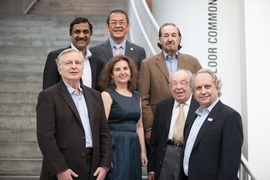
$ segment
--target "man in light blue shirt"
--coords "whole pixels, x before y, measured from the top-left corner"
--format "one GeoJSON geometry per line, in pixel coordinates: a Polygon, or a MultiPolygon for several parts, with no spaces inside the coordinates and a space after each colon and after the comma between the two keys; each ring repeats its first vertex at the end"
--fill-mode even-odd
{"type": "Polygon", "coordinates": [[[184,132],[184,139],[185,143],[182,152],[179,180],[196,180],[200,179],[211,180],[234,180],[238,179],[237,175],[240,164],[241,156],[241,150],[243,139],[242,121],[239,113],[230,107],[222,103],[219,98],[221,94],[220,90],[222,86],[221,82],[213,72],[205,69],[201,69],[195,74],[193,76],[190,84],[193,94],[200,105],[193,117],[187,119],[184,132]]]}

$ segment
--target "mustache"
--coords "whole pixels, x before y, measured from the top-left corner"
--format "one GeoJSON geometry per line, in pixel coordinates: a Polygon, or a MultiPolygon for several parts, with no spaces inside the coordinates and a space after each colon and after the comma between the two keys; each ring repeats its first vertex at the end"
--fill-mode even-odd
{"type": "Polygon", "coordinates": [[[80,38],[81,37],[77,37],[76,40],[77,41],[86,41],[88,39],[86,37],[80,38]]]}

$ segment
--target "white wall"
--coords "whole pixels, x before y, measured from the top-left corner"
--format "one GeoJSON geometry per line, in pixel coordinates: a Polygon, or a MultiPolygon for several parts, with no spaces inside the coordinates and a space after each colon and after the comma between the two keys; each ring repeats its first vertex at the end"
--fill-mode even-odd
{"type": "Polygon", "coordinates": [[[270,96],[267,95],[268,83],[270,80],[268,72],[270,60],[269,56],[270,47],[268,43],[270,42],[270,0],[228,0],[224,1],[204,0],[171,0],[167,1],[161,0],[153,0],[152,12],[159,26],[166,22],[173,22],[180,28],[183,38],[181,43],[183,47],[179,52],[190,54],[198,58],[204,68],[215,70],[217,69],[217,75],[222,79],[223,84],[221,100],[241,113],[243,120],[245,136],[245,143],[243,147],[243,153],[248,157],[249,163],[258,180],[270,180],[270,171],[268,167],[270,163],[269,153],[270,145],[267,134],[270,123],[270,119],[267,113],[268,108],[266,105],[270,100],[270,96]],[[209,22],[216,22],[209,19],[209,13],[216,13],[217,26],[215,30],[209,30],[209,22]],[[217,60],[212,60],[208,59],[214,54],[217,54],[217,60]],[[215,53],[209,53],[209,48],[217,48],[215,53]],[[208,41],[209,37],[212,42],[215,37],[218,41],[215,44],[208,41]],[[213,65],[216,61],[216,67],[209,67],[209,61],[213,65]],[[208,3],[213,2],[213,4],[208,3]]]}

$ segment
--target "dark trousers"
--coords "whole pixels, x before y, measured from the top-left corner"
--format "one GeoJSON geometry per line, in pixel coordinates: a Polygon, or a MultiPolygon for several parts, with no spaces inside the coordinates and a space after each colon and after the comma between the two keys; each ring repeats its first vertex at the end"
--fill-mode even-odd
{"type": "Polygon", "coordinates": [[[91,169],[92,159],[92,154],[87,154],[86,157],[86,169],[85,178],[83,179],[88,180],[90,180],[90,176],[93,176],[89,173],[91,173],[91,169]]]}

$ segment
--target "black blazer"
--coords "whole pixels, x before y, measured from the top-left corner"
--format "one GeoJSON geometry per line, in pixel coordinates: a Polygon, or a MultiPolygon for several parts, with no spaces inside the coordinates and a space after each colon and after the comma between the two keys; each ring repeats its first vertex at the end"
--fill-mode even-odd
{"type": "MultiPolygon", "coordinates": [[[[58,83],[61,79],[61,77],[57,69],[56,61],[55,61],[58,56],[62,51],[66,49],[71,48],[71,46],[68,47],[52,51],[49,53],[46,61],[43,73],[43,90],[53,85],[58,83]]],[[[99,59],[96,56],[92,55],[89,59],[91,68],[92,76],[92,88],[97,90],[100,91],[100,90],[97,86],[97,82],[100,74],[104,66],[104,63],[99,59]]]]}
{"type": "MultiPolygon", "coordinates": [[[[231,107],[224,105],[220,100],[214,107],[206,118],[201,127],[196,138],[193,148],[191,152],[189,163],[188,180],[196,180],[200,179],[215,180],[233,180],[237,179],[237,173],[240,165],[241,155],[241,149],[243,141],[243,135],[242,122],[240,114],[231,107]]],[[[196,114],[187,119],[184,131],[184,138],[186,142],[193,124],[196,118],[196,114]]],[[[187,179],[187,177],[184,175],[183,166],[181,163],[180,171],[179,180],[187,179]]],[[[186,144],[184,144],[181,154],[181,162],[183,163],[184,153],[185,148],[186,144]]]]}
{"type": "MultiPolygon", "coordinates": [[[[142,60],[144,60],[146,57],[146,53],[144,48],[135,44],[130,42],[131,41],[126,40],[126,46],[125,55],[129,57],[134,61],[138,68],[140,68],[142,60]]],[[[98,57],[100,59],[106,64],[113,56],[109,39],[97,45],[90,48],[90,52],[94,55],[98,57]]]]}
{"type": "MultiPolygon", "coordinates": [[[[157,179],[158,178],[165,154],[167,143],[168,136],[170,128],[172,113],[173,106],[174,102],[174,98],[173,97],[161,101],[157,104],[156,108],[154,121],[153,123],[151,136],[149,145],[148,158],[148,172],[154,171],[155,173],[155,179],[157,179]]],[[[198,102],[192,97],[191,102],[191,103],[187,117],[193,116],[193,115],[199,106],[198,102]]]]}

